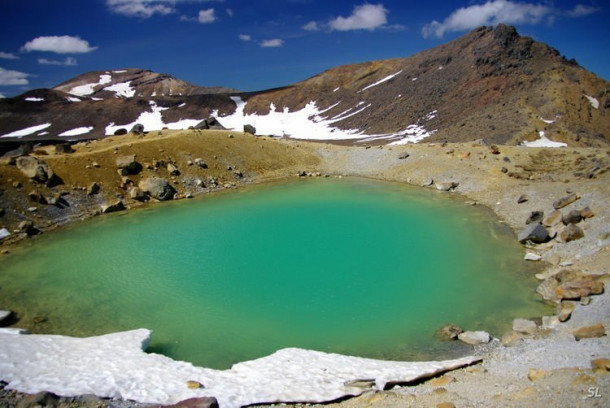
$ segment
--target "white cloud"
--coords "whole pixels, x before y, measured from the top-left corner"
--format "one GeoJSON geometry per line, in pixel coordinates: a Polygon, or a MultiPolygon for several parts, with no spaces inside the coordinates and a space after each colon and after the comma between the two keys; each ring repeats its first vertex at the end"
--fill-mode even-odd
{"type": "Polygon", "coordinates": [[[199,12],[198,19],[199,23],[205,24],[214,22],[216,20],[215,11],[213,8],[209,8],[211,9],[204,10],[200,10],[199,12]]]}
{"type": "Polygon", "coordinates": [[[77,65],[77,61],[76,59],[71,57],[67,57],[64,61],[58,60],[51,60],[44,58],[40,58],[38,59],[38,63],[42,65],[47,65],[68,66],[75,66],[77,65]]]}
{"type": "Polygon", "coordinates": [[[307,31],[316,31],[320,30],[320,28],[317,22],[313,21],[310,21],[310,22],[302,26],[302,30],[303,29],[307,31]]]}
{"type": "Polygon", "coordinates": [[[385,25],[387,22],[387,18],[388,10],[381,4],[376,5],[368,4],[358,6],[354,7],[352,14],[348,17],[337,17],[329,22],[329,26],[331,30],[343,31],[358,30],[362,29],[367,30],[374,30],[385,25]]]}
{"type": "Polygon", "coordinates": [[[169,1],[139,0],[107,0],[106,2],[109,8],[115,13],[130,17],[149,18],[155,14],[166,15],[174,12],[173,2],[169,1]]]}
{"type": "Polygon", "coordinates": [[[244,34],[240,34],[238,37],[240,40],[245,41],[250,41],[252,39],[251,35],[244,34]]]}
{"type": "Polygon", "coordinates": [[[233,17],[234,15],[234,11],[232,9],[228,8],[227,7],[226,12],[229,17],[233,17]]]}
{"type": "Polygon", "coordinates": [[[263,47],[268,48],[281,47],[283,46],[285,42],[283,40],[279,39],[272,39],[270,40],[266,40],[261,42],[260,46],[263,47]]]}
{"type": "Polygon", "coordinates": [[[490,0],[482,4],[469,6],[457,9],[442,22],[433,21],[422,28],[422,36],[427,37],[434,36],[440,38],[447,32],[465,31],[486,25],[496,25],[500,23],[511,24],[535,24],[545,21],[552,23],[558,15],[565,15],[569,17],[582,17],[600,11],[597,8],[578,4],[572,10],[565,12],[552,7],[549,3],[527,3],[508,0],[490,0]]]}
{"type": "Polygon", "coordinates": [[[156,14],[165,16],[176,12],[176,3],[190,3],[216,1],[222,1],[220,0],[106,0],[107,6],[115,13],[130,17],[145,18],[149,18],[156,14]]]}
{"type": "Polygon", "coordinates": [[[87,53],[95,50],[98,47],[91,47],[88,41],[80,39],[79,37],[67,36],[44,36],[42,37],[38,37],[28,42],[22,47],[22,51],[28,52],[35,51],[47,51],[61,54],[74,53],[87,53]]]}
{"type": "Polygon", "coordinates": [[[573,9],[567,12],[566,13],[567,16],[575,18],[584,17],[591,14],[598,12],[600,9],[596,7],[579,4],[577,4],[573,9]]]}
{"type": "Polygon", "coordinates": [[[12,70],[7,70],[1,67],[0,68],[0,85],[28,85],[29,83],[28,78],[30,74],[12,70]]]}
{"type": "Polygon", "coordinates": [[[14,55],[15,54],[10,53],[0,52],[0,59],[14,60],[19,59],[19,57],[14,55]]]}

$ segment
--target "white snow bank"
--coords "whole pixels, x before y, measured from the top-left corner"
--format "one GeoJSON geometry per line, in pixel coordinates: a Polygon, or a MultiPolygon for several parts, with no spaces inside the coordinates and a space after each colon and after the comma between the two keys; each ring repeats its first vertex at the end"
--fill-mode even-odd
{"type": "Polygon", "coordinates": [[[74,97],[66,97],[67,101],[72,102],[81,102],[81,99],[74,97]]]}
{"type": "MultiPolygon", "coordinates": [[[[291,112],[286,107],[281,111],[277,111],[275,106],[271,104],[269,113],[264,115],[250,114],[244,114],[246,103],[239,96],[230,97],[237,105],[236,111],[230,115],[219,118],[217,112],[212,113],[225,128],[238,131],[242,131],[245,124],[253,125],[259,135],[287,136],[300,139],[329,140],[354,139],[363,137],[362,132],[356,129],[344,130],[330,126],[334,123],[360,112],[370,105],[352,114],[344,115],[348,110],[330,119],[321,115],[339,104],[336,104],[322,111],[318,108],[315,101],[310,102],[300,110],[291,112]]],[[[362,102],[356,106],[361,106],[362,102]]]]}
{"type": "Polygon", "coordinates": [[[397,136],[402,136],[402,139],[389,143],[389,145],[405,145],[411,143],[417,143],[430,136],[437,132],[436,130],[428,131],[424,126],[416,124],[412,124],[402,131],[388,136],[394,137],[397,136]]]}
{"type": "Polygon", "coordinates": [[[372,84],[367,86],[359,91],[357,92],[360,93],[368,89],[376,86],[392,79],[401,73],[402,73],[402,70],[399,71],[384,78],[372,84]]]}
{"type": "Polygon", "coordinates": [[[409,382],[480,361],[478,357],[466,357],[454,360],[434,362],[397,362],[372,360],[293,348],[281,350],[267,357],[237,364],[229,370],[222,371],[196,367],[189,363],[176,361],[158,354],[148,354],[142,351],[148,345],[151,331],[142,329],[87,338],[47,335],[27,335],[0,333],[0,380],[8,383],[6,388],[34,394],[44,390],[63,396],[94,394],[101,397],[126,399],[153,404],[173,404],[189,398],[208,396],[217,397],[220,407],[229,408],[262,403],[302,401],[307,402],[325,402],[351,395],[359,395],[368,389],[382,389],[389,382],[409,382]],[[350,386],[355,380],[371,380],[372,388],[350,386]],[[205,388],[189,389],[186,381],[199,381],[205,388]]]}
{"type": "Polygon", "coordinates": [[[112,82],[112,76],[107,74],[102,74],[104,75],[100,75],[100,77],[99,84],[102,85],[107,84],[112,82]]]}
{"type": "Polygon", "coordinates": [[[86,96],[91,94],[95,92],[95,87],[106,84],[111,82],[111,75],[102,74],[99,79],[97,83],[91,83],[78,86],[71,89],[68,93],[79,96],[86,96]]]}
{"type": "Polygon", "coordinates": [[[544,131],[540,131],[539,134],[540,138],[537,140],[531,142],[525,141],[521,144],[528,147],[551,147],[555,148],[560,147],[567,147],[567,144],[562,142],[556,142],[551,140],[547,138],[544,131]]]}
{"type": "Polygon", "coordinates": [[[45,123],[47,124],[38,125],[30,127],[9,133],[2,136],[0,136],[0,138],[9,137],[21,137],[26,136],[47,128],[51,126],[51,123],[45,123]]]}
{"type": "Polygon", "coordinates": [[[34,97],[27,97],[23,100],[31,102],[41,102],[45,100],[44,98],[34,97]]]}
{"type": "Polygon", "coordinates": [[[123,128],[129,130],[136,124],[142,124],[145,131],[161,130],[165,127],[175,130],[187,129],[191,126],[194,126],[201,122],[202,119],[183,119],[177,122],[169,123],[164,123],[162,119],[162,111],[166,110],[169,108],[158,107],[154,101],[149,101],[151,108],[151,112],[142,112],[138,118],[132,123],[121,125],[115,125],[114,121],[105,128],[105,135],[113,135],[116,130],[123,128]]]}
{"type": "Polygon", "coordinates": [[[547,119],[542,118],[544,117],[539,117],[540,120],[548,124],[550,124],[554,123],[556,119],[551,120],[547,119]]]}
{"type": "Polygon", "coordinates": [[[118,83],[104,88],[104,90],[109,91],[115,92],[115,97],[119,98],[120,97],[125,97],[129,98],[135,95],[136,90],[130,86],[131,80],[126,82],[118,83]]]}
{"type": "Polygon", "coordinates": [[[72,136],[76,136],[88,133],[93,129],[92,125],[91,127],[81,127],[66,131],[62,132],[57,136],[63,137],[72,136]]]}
{"type": "Polygon", "coordinates": [[[599,109],[599,101],[595,98],[591,96],[585,95],[584,95],[588,100],[593,108],[598,109],[599,109]]]}
{"type": "Polygon", "coordinates": [[[127,72],[127,70],[118,70],[114,71],[111,72],[118,74],[127,72]]]}

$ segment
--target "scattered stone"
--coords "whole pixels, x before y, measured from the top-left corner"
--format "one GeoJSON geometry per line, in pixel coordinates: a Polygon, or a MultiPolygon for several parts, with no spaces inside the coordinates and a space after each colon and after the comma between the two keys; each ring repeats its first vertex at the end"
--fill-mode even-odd
{"type": "Polygon", "coordinates": [[[524,194],[520,196],[519,196],[517,200],[518,205],[519,204],[529,201],[530,197],[528,196],[530,195],[524,194]]]}
{"type": "Polygon", "coordinates": [[[564,322],[570,319],[571,315],[575,309],[575,303],[573,302],[567,301],[563,301],[557,305],[555,312],[560,322],[564,322]]]}
{"type": "Polygon", "coordinates": [[[518,235],[518,239],[520,243],[524,243],[528,241],[535,243],[542,243],[546,241],[549,237],[549,233],[544,226],[539,223],[531,223],[521,231],[518,235]]]}
{"type": "Polygon", "coordinates": [[[11,235],[9,231],[5,228],[1,228],[3,229],[0,229],[0,242],[5,238],[9,237],[11,235]]]}
{"type": "Polygon", "coordinates": [[[55,153],[58,154],[67,154],[74,153],[75,151],[72,147],[70,143],[59,143],[54,146],[55,148],[55,153]]]}
{"type": "Polygon", "coordinates": [[[14,181],[16,182],[13,182],[12,186],[15,188],[20,188],[24,185],[19,181],[14,181]]]}
{"type": "Polygon", "coordinates": [[[34,225],[32,221],[25,220],[25,221],[20,222],[17,228],[19,232],[25,233],[25,234],[29,236],[38,234],[40,232],[34,225]]]}
{"type": "Polygon", "coordinates": [[[453,403],[449,402],[442,402],[438,404],[437,403],[436,408],[455,408],[455,405],[453,403]]]}
{"type": "Polygon", "coordinates": [[[119,200],[114,203],[109,204],[105,204],[101,206],[101,212],[104,213],[109,213],[121,211],[125,210],[126,208],[124,204],[121,200],[119,200]]]}
{"type": "Polygon", "coordinates": [[[120,129],[115,130],[114,135],[118,136],[125,135],[128,133],[127,129],[123,128],[118,128],[120,129]]]}
{"type": "Polygon", "coordinates": [[[579,341],[586,338],[595,338],[602,337],[606,335],[605,328],[602,323],[598,323],[593,325],[589,326],[582,327],[574,331],[573,334],[576,340],[579,341]]]}
{"type": "Polygon", "coordinates": [[[142,166],[136,159],[135,155],[129,155],[125,156],[121,156],[116,159],[116,164],[118,169],[121,176],[125,176],[133,174],[133,175],[137,174],[142,170],[142,166]]]}
{"type": "Polygon", "coordinates": [[[436,183],[435,185],[437,190],[442,191],[448,191],[453,190],[459,186],[459,183],[457,182],[443,182],[439,183],[436,183]]]}
{"type": "Polygon", "coordinates": [[[43,316],[38,316],[40,315],[32,317],[32,321],[36,324],[40,324],[43,323],[47,321],[47,318],[43,316]]]}
{"type": "Polygon", "coordinates": [[[562,217],[562,221],[564,225],[572,224],[576,224],[580,222],[582,219],[581,211],[577,210],[572,210],[567,214],[562,217]]]}
{"type": "Polygon", "coordinates": [[[216,130],[226,130],[226,128],[221,125],[215,117],[210,117],[200,122],[200,123],[194,126],[194,129],[205,130],[209,129],[216,130]]]}
{"type": "Polygon", "coordinates": [[[93,182],[88,186],[87,191],[87,195],[91,196],[92,195],[98,194],[100,190],[100,185],[95,182],[93,182]]]}
{"type": "Polygon", "coordinates": [[[205,162],[202,158],[196,158],[194,161],[194,163],[200,167],[205,169],[208,168],[207,164],[205,162]]]}
{"type": "Polygon", "coordinates": [[[200,179],[196,179],[195,183],[197,187],[204,188],[205,188],[205,186],[204,182],[200,179]]]}
{"type": "Polygon", "coordinates": [[[540,223],[544,217],[544,212],[542,211],[532,211],[528,217],[528,218],[525,223],[527,224],[536,223],[540,223]]]}
{"type": "Polygon", "coordinates": [[[448,149],[446,152],[446,154],[453,154],[455,151],[455,149],[448,149]]]}
{"type": "Polygon", "coordinates": [[[524,260],[529,261],[539,261],[542,259],[541,255],[535,253],[529,252],[527,252],[524,258],[524,260]]]}
{"type": "Polygon", "coordinates": [[[181,401],[174,405],[169,406],[166,408],[218,408],[219,406],[216,397],[199,397],[197,398],[192,398],[181,401]]]}
{"type": "Polygon", "coordinates": [[[560,211],[559,210],[555,210],[550,214],[542,221],[543,225],[547,227],[551,227],[556,225],[560,223],[562,219],[562,215],[560,211]]]}
{"type": "Polygon", "coordinates": [[[204,388],[203,384],[200,383],[200,382],[192,380],[188,380],[190,381],[187,381],[187,387],[190,389],[197,389],[204,388]]]}
{"type": "Polygon", "coordinates": [[[185,198],[188,199],[193,198],[193,194],[191,192],[187,192],[186,194],[185,192],[185,198]]]}
{"type": "Polygon", "coordinates": [[[458,326],[454,324],[447,324],[443,326],[437,331],[437,335],[441,338],[445,340],[456,340],[459,334],[464,332],[464,330],[458,326]]]}
{"type": "Polygon", "coordinates": [[[138,186],[142,191],[157,199],[162,201],[174,199],[173,198],[176,191],[169,183],[167,179],[155,177],[150,177],[141,180],[138,186]]]}
{"type": "Polygon", "coordinates": [[[188,166],[192,166],[194,164],[192,160],[187,160],[187,164],[188,166]]]}
{"type": "Polygon", "coordinates": [[[91,166],[95,168],[99,168],[100,166],[100,164],[99,163],[94,161],[95,162],[92,162],[91,166]]]}
{"type": "Polygon", "coordinates": [[[422,182],[422,186],[426,187],[434,184],[434,180],[431,178],[427,178],[422,182]]]}
{"type": "Polygon", "coordinates": [[[530,381],[537,381],[544,378],[547,374],[545,371],[537,369],[530,369],[528,372],[527,376],[530,381]]]}
{"type": "Polygon", "coordinates": [[[406,152],[403,153],[398,156],[399,161],[400,160],[406,159],[411,156],[410,155],[410,154],[406,152]]]}
{"type": "Polygon", "coordinates": [[[558,286],[555,290],[557,297],[564,300],[571,299],[578,299],[584,296],[597,295],[603,293],[604,289],[604,284],[603,282],[590,279],[584,279],[565,282],[558,286]]]}
{"type": "Polygon", "coordinates": [[[464,159],[468,158],[471,154],[468,150],[467,152],[464,152],[457,154],[457,157],[460,159],[464,159]]]}
{"type": "Polygon", "coordinates": [[[581,296],[579,303],[584,306],[589,305],[591,301],[591,298],[588,296],[583,296],[582,298],[581,296]]]}
{"type": "Polygon", "coordinates": [[[0,310],[0,325],[4,324],[3,323],[3,322],[8,321],[11,317],[13,313],[12,311],[8,310],[0,310]]]}
{"type": "Polygon", "coordinates": [[[28,193],[28,199],[36,203],[45,205],[49,203],[48,202],[47,200],[40,192],[36,190],[33,190],[28,193]]]}
{"type": "Polygon", "coordinates": [[[570,194],[569,195],[557,200],[553,203],[553,207],[556,209],[560,209],[576,201],[581,198],[576,194],[574,193],[570,194]]]}
{"type": "Polygon", "coordinates": [[[510,330],[503,335],[501,339],[501,343],[506,347],[511,347],[515,346],[522,340],[524,336],[523,334],[513,330],[510,330]]]}
{"type": "Polygon", "coordinates": [[[594,212],[587,206],[580,210],[580,214],[583,219],[586,219],[594,217],[594,212]]]}
{"type": "Polygon", "coordinates": [[[21,156],[16,159],[16,166],[21,172],[29,178],[35,181],[46,184],[49,186],[55,185],[60,183],[60,181],[47,164],[34,157],[28,156],[21,156]]]}
{"type": "Polygon", "coordinates": [[[535,322],[530,320],[519,318],[517,318],[513,320],[512,329],[517,332],[527,334],[532,334],[537,330],[537,326],[535,322]]]}
{"type": "Polygon", "coordinates": [[[245,124],[243,127],[243,129],[244,133],[248,133],[252,135],[255,135],[256,133],[256,128],[253,126],[249,124],[245,124]]]}
{"type": "Polygon", "coordinates": [[[468,344],[475,345],[488,343],[490,340],[490,336],[488,332],[482,331],[466,331],[458,334],[458,339],[463,342],[468,344]]]}
{"type": "Polygon", "coordinates": [[[140,124],[141,123],[137,123],[135,124],[134,124],[130,131],[130,133],[133,133],[137,135],[140,135],[144,133],[144,125],[140,124]]]}
{"type": "Polygon", "coordinates": [[[561,241],[565,243],[583,238],[584,236],[584,231],[579,227],[574,224],[568,224],[563,230],[560,235],[561,241]]]}
{"type": "Polygon", "coordinates": [[[235,177],[239,178],[243,178],[243,173],[241,171],[235,170],[233,173],[235,177]]]}
{"type": "Polygon", "coordinates": [[[593,370],[597,373],[598,372],[606,372],[610,371],[610,358],[599,358],[591,361],[591,365],[593,370]]]}
{"type": "Polygon", "coordinates": [[[167,170],[170,175],[175,176],[180,175],[180,172],[177,167],[172,163],[168,163],[166,167],[167,170]]]}
{"type": "Polygon", "coordinates": [[[146,194],[139,188],[134,186],[129,189],[128,193],[130,198],[134,200],[141,201],[145,201],[147,198],[146,194]]]}
{"type": "Polygon", "coordinates": [[[501,170],[501,172],[505,174],[508,173],[508,169],[506,167],[502,167],[501,170]]]}
{"type": "Polygon", "coordinates": [[[451,383],[457,381],[453,377],[444,375],[446,376],[434,378],[428,381],[427,384],[433,387],[443,387],[451,383]]]}
{"type": "Polygon", "coordinates": [[[491,146],[490,147],[490,152],[495,155],[501,154],[500,153],[500,151],[498,147],[499,146],[493,145],[491,146]]]}

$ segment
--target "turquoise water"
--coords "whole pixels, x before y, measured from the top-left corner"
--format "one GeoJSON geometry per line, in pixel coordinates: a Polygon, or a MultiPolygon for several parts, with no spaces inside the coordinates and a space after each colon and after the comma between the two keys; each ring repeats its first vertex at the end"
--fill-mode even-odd
{"type": "Polygon", "coordinates": [[[128,214],[103,217],[68,230],[50,234],[0,262],[0,308],[15,308],[25,320],[39,314],[49,319],[37,328],[63,334],[85,336],[144,327],[154,330],[151,350],[207,367],[226,368],[236,362],[264,356],[284,347],[298,347],[385,359],[439,358],[462,352],[453,344],[436,341],[433,334],[440,325],[452,322],[473,330],[481,328],[499,336],[515,316],[537,316],[547,309],[535,299],[531,268],[523,259],[523,251],[509,231],[494,221],[487,210],[467,206],[450,195],[389,183],[355,179],[323,179],[254,187],[204,198],[160,205],[128,214]]]}

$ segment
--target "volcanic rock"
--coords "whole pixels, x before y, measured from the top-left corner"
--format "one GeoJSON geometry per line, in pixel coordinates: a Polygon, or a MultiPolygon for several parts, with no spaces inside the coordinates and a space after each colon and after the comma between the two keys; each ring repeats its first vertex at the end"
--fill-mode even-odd
{"type": "Polygon", "coordinates": [[[549,234],[545,227],[538,223],[531,223],[521,231],[518,235],[518,239],[520,243],[524,243],[528,241],[535,243],[540,243],[544,242],[549,238],[549,234]]]}
{"type": "Polygon", "coordinates": [[[605,328],[602,323],[598,323],[590,326],[581,327],[573,332],[574,336],[577,341],[587,338],[593,338],[602,337],[606,335],[605,328]]]}
{"type": "Polygon", "coordinates": [[[101,212],[104,213],[109,213],[121,211],[125,210],[126,208],[124,204],[121,200],[119,200],[114,203],[109,204],[105,204],[101,206],[101,212]]]}
{"type": "Polygon", "coordinates": [[[173,198],[176,192],[176,191],[169,183],[167,179],[155,177],[149,177],[141,180],[138,185],[139,189],[144,192],[157,199],[162,201],[174,199],[173,198]]]}
{"type": "Polygon", "coordinates": [[[16,166],[23,174],[35,181],[46,184],[50,186],[57,183],[57,179],[52,170],[47,164],[34,157],[28,156],[21,156],[16,159],[16,166]]]}
{"type": "Polygon", "coordinates": [[[578,200],[580,197],[574,193],[572,193],[567,196],[563,197],[562,198],[557,200],[553,203],[553,207],[556,209],[560,209],[578,200]]]}
{"type": "Polygon", "coordinates": [[[562,217],[562,221],[564,225],[573,224],[579,223],[582,219],[581,211],[577,210],[573,210],[566,214],[562,217]]]}
{"type": "Polygon", "coordinates": [[[245,124],[243,128],[244,133],[248,133],[252,135],[255,135],[256,133],[256,128],[253,126],[249,124],[245,124]]]}
{"type": "Polygon", "coordinates": [[[116,164],[120,174],[124,176],[132,174],[138,174],[142,170],[142,166],[136,159],[135,155],[129,155],[125,156],[121,156],[116,159],[116,164]]]}
{"type": "Polygon", "coordinates": [[[463,342],[468,344],[475,345],[488,343],[490,341],[490,337],[489,333],[482,331],[466,331],[458,334],[458,339],[463,342]]]}
{"type": "Polygon", "coordinates": [[[583,238],[584,236],[584,231],[579,227],[573,224],[568,224],[563,230],[560,234],[561,241],[565,243],[583,238]]]}

